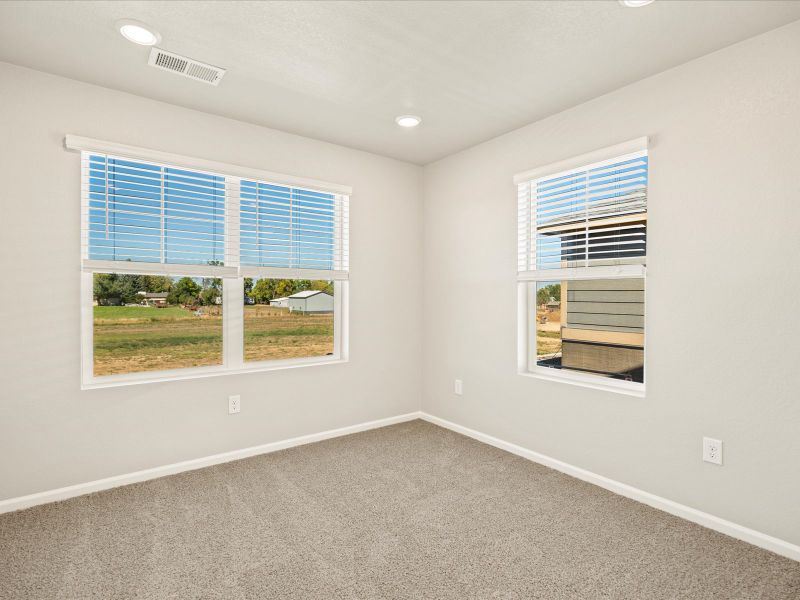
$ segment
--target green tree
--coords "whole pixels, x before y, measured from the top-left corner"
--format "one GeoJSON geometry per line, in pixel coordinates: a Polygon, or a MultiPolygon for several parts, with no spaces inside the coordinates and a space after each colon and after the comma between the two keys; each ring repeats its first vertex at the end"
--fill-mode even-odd
{"type": "Polygon", "coordinates": [[[256,281],[254,285],[251,282],[249,285],[246,277],[245,282],[245,295],[251,297],[256,303],[267,303],[271,300],[277,298],[290,296],[300,291],[309,290],[318,290],[333,294],[333,282],[325,281],[321,281],[286,279],[275,279],[263,278],[256,281]]]}
{"type": "Polygon", "coordinates": [[[142,297],[137,293],[144,290],[144,276],[137,275],[108,273],[103,275],[99,273],[94,275],[93,284],[93,294],[98,304],[121,303],[139,303],[142,297]]]}
{"type": "Polygon", "coordinates": [[[536,298],[537,306],[545,305],[549,300],[549,292],[546,285],[545,287],[538,288],[536,298]]]}
{"type": "Polygon", "coordinates": [[[331,295],[334,295],[334,286],[333,281],[316,280],[311,283],[310,289],[320,291],[322,291],[331,295]]]}
{"type": "Polygon", "coordinates": [[[271,279],[263,278],[257,281],[253,287],[250,296],[258,303],[263,304],[276,297],[275,290],[275,280],[271,279]]]}
{"type": "Polygon", "coordinates": [[[287,279],[283,279],[279,280],[276,280],[275,289],[275,297],[287,297],[299,291],[302,291],[301,282],[297,280],[287,279]]]}
{"type": "Polygon", "coordinates": [[[183,277],[174,284],[168,296],[168,302],[171,304],[194,304],[198,302],[200,293],[202,289],[191,277],[183,277]]]}
{"type": "Polygon", "coordinates": [[[253,289],[254,283],[254,282],[252,277],[245,277],[244,280],[244,295],[249,297],[253,289]]]}
{"type": "Polygon", "coordinates": [[[561,298],[561,286],[559,282],[541,287],[537,291],[537,305],[543,305],[548,303],[551,299],[560,302],[561,298]]]}
{"type": "Polygon", "coordinates": [[[159,293],[168,292],[171,290],[173,283],[171,278],[167,276],[148,275],[143,277],[144,281],[143,280],[144,287],[143,291],[154,293],[159,293]]]}
{"type": "Polygon", "coordinates": [[[98,304],[103,305],[107,304],[113,299],[120,298],[120,292],[117,285],[117,274],[95,273],[93,279],[93,295],[98,304]]]}
{"type": "Polygon", "coordinates": [[[213,305],[217,303],[217,299],[221,297],[221,290],[215,287],[209,287],[202,290],[199,295],[202,305],[213,305]]]}
{"type": "Polygon", "coordinates": [[[222,282],[220,278],[202,278],[201,283],[201,287],[203,290],[210,289],[214,289],[221,290],[222,282]]]}

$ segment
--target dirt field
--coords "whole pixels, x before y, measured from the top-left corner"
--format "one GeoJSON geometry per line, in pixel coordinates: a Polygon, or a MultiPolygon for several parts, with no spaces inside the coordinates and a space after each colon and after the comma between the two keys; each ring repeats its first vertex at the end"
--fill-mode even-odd
{"type": "Polygon", "coordinates": [[[333,352],[333,343],[334,325],[333,314],[315,315],[304,315],[296,313],[289,313],[287,309],[258,305],[244,307],[244,356],[246,362],[253,361],[304,357],[323,356],[333,352]]]}
{"type": "Polygon", "coordinates": [[[556,311],[552,312],[538,311],[537,314],[537,321],[536,325],[537,335],[537,356],[551,356],[561,351],[561,331],[560,312],[556,311]],[[544,324],[541,320],[545,320],[544,324]]]}
{"type": "MultiPolygon", "coordinates": [[[[222,364],[222,318],[220,306],[202,307],[198,313],[181,307],[158,308],[136,307],[94,307],[94,372],[96,376],[222,364]]],[[[244,349],[245,361],[269,360],[311,356],[322,356],[333,352],[333,315],[304,315],[281,309],[258,305],[244,307],[244,349]]]]}

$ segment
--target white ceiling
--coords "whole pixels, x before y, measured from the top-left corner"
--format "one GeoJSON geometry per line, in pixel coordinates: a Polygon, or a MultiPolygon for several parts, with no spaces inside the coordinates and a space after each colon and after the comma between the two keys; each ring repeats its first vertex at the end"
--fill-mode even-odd
{"type": "Polygon", "coordinates": [[[658,1],[644,8],[626,9],[615,0],[596,1],[468,2],[0,2],[0,60],[192,108],[414,162],[424,164],[694,58],[800,18],[800,1],[658,1]],[[149,49],[127,42],[113,27],[119,18],[134,18],[148,23],[162,35],[161,47],[229,70],[218,88],[147,67],[149,49]],[[412,131],[395,126],[394,116],[408,112],[423,116],[423,124],[412,131]]]}

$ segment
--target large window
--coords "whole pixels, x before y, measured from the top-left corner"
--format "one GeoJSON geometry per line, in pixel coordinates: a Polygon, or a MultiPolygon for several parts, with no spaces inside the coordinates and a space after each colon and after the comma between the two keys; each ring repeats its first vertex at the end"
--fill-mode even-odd
{"type": "Polygon", "coordinates": [[[82,384],[86,387],[266,369],[336,361],[346,359],[349,188],[133,148],[67,136],[67,147],[81,151],[82,193],[82,384]]]}
{"type": "Polygon", "coordinates": [[[519,223],[518,279],[520,292],[520,371],[581,384],[642,394],[644,390],[645,364],[645,287],[648,164],[646,138],[623,144],[519,175],[515,179],[518,185],[519,223]]]}

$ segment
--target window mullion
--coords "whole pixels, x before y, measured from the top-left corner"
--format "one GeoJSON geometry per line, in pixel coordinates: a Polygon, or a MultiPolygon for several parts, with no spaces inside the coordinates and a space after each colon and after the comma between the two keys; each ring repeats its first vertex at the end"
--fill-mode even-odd
{"type": "Polygon", "coordinates": [[[243,334],[244,320],[244,277],[223,279],[223,364],[228,368],[240,368],[244,362],[243,334]]]}
{"type": "MultiPolygon", "coordinates": [[[[243,291],[244,280],[241,275],[235,278],[227,278],[223,280],[223,345],[224,365],[229,368],[237,368],[243,366],[244,289],[243,291]]],[[[241,179],[233,177],[225,177],[225,228],[224,262],[227,267],[240,267],[241,179]]]]}

